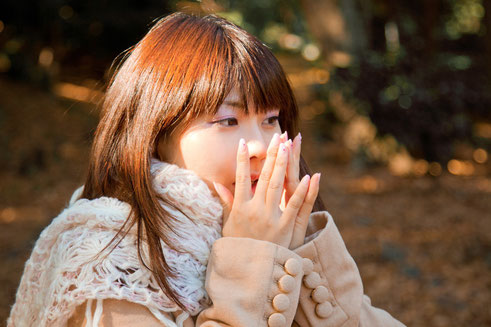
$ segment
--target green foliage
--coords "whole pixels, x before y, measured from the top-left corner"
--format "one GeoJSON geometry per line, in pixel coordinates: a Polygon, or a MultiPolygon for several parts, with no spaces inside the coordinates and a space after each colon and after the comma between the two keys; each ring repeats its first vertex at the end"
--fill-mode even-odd
{"type": "Polygon", "coordinates": [[[374,16],[372,22],[372,47],[363,53],[353,65],[347,68],[338,68],[333,71],[331,82],[324,91],[331,89],[342,90],[348,99],[352,101],[360,112],[367,114],[378,129],[379,135],[391,134],[401,143],[405,145],[413,156],[433,161],[446,162],[454,156],[454,143],[463,141],[483,147],[490,147],[489,140],[481,138],[474,133],[474,124],[479,121],[491,121],[491,82],[489,76],[488,60],[482,50],[484,46],[482,19],[484,14],[481,2],[477,0],[459,1],[443,1],[443,10],[422,20],[420,8],[406,2],[398,1],[394,3],[397,15],[389,15],[386,11],[374,16]],[[396,27],[398,35],[392,42],[388,31],[396,27]],[[431,27],[430,32],[424,27],[431,27]],[[380,38],[385,31],[385,38],[380,38]]]}

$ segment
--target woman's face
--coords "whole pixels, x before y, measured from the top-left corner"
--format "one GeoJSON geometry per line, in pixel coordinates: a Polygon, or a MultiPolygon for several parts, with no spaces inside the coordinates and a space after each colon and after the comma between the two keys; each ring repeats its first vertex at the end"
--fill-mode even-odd
{"type": "Polygon", "coordinates": [[[210,189],[215,192],[212,182],[218,182],[225,186],[234,194],[236,166],[236,155],[240,139],[244,138],[249,149],[251,178],[253,182],[258,179],[266,157],[267,148],[274,134],[281,132],[278,120],[279,110],[274,108],[266,113],[255,113],[255,108],[251,107],[247,116],[243,110],[240,95],[235,89],[228,94],[215,116],[207,116],[198,118],[185,130],[169,140],[159,142],[158,147],[159,157],[168,162],[193,171],[207,183],[210,189]]]}

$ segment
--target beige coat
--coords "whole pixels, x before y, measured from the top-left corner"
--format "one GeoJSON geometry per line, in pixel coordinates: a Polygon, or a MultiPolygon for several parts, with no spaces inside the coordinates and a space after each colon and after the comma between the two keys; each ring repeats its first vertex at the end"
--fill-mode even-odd
{"type": "MultiPolygon", "coordinates": [[[[311,215],[307,239],[307,243],[293,251],[269,242],[243,238],[224,237],[214,243],[208,265],[206,279],[206,289],[213,303],[211,307],[204,310],[196,317],[190,318],[184,322],[184,327],[199,326],[362,326],[405,326],[386,312],[371,306],[370,299],[363,294],[363,286],[356,264],[348,252],[336,226],[328,212],[318,212],[311,215]]],[[[105,325],[157,326],[162,325],[143,307],[123,301],[105,300],[104,313],[101,322],[105,325]]],[[[68,325],[84,325],[84,308],[80,306],[68,325]]],[[[170,319],[175,321],[175,316],[169,315],[170,319]]]]}

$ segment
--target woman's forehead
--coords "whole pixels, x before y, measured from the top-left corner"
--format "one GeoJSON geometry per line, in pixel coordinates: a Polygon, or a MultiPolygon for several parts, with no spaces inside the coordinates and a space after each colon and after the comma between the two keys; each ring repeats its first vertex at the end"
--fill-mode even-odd
{"type": "Polygon", "coordinates": [[[274,111],[275,110],[280,110],[280,108],[273,107],[263,108],[257,108],[255,99],[251,96],[244,96],[242,92],[235,86],[228,94],[218,109],[218,110],[224,106],[231,108],[238,111],[242,111],[246,113],[252,112],[253,113],[274,111]],[[248,103],[243,103],[245,99],[248,103]]]}
{"type": "Polygon", "coordinates": [[[242,109],[245,105],[243,101],[243,97],[241,93],[237,88],[238,87],[234,87],[228,94],[225,98],[222,104],[223,105],[225,105],[233,107],[242,107],[242,109]]]}

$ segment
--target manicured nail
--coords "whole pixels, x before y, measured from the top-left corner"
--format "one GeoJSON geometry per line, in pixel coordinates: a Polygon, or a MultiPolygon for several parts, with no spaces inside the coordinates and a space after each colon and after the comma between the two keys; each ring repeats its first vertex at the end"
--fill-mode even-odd
{"type": "Polygon", "coordinates": [[[298,134],[299,140],[301,143],[302,137],[302,136],[300,132],[298,134]]]}
{"type": "Polygon", "coordinates": [[[245,152],[246,150],[246,146],[245,139],[241,138],[239,142],[239,148],[241,152],[245,152]]]}
{"type": "Polygon", "coordinates": [[[292,149],[292,145],[293,143],[291,139],[288,140],[288,145],[290,149],[292,149]]]}
{"type": "Polygon", "coordinates": [[[308,183],[310,179],[310,177],[307,173],[306,176],[305,174],[301,181],[303,183],[308,183]]]}
{"type": "Polygon", "coordinates": [[[280,137],[278,133],[274,133],[273,137],[272,138],[270,143],[274,144],[278,141],[280,137]]]}
{"type": "Polygon", "coordinates": [[[283,141],[285,141],[286,132],[285,132],[281,134],[280,137],[281,141],[285,142],[283,141]]]}
{"type": "Polygon", "coordinates": [[[281,143],[279,147],[279,151],[284,152],[286,151],[286,148],[284,143],[281,143]]]}

